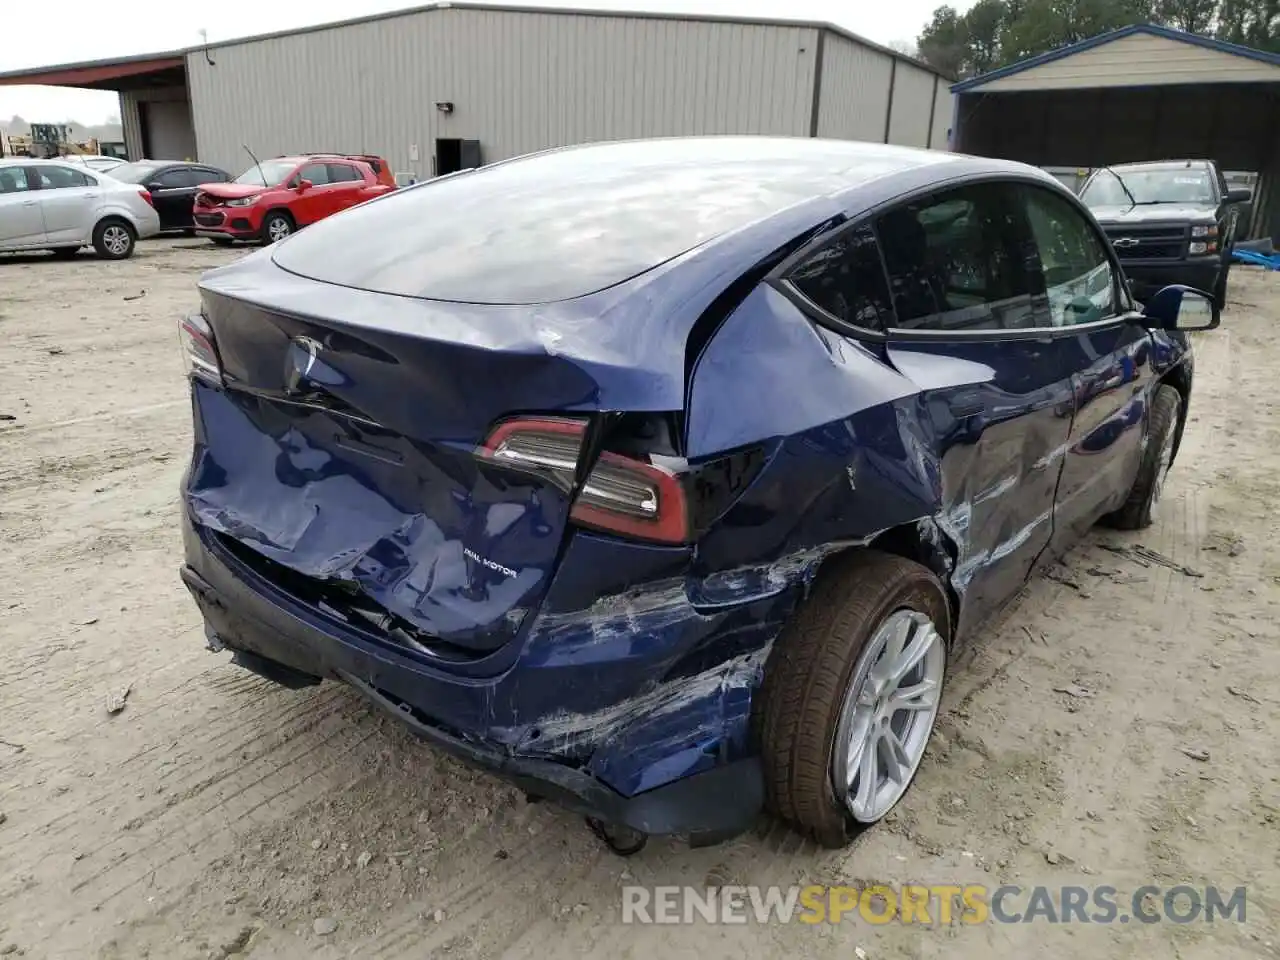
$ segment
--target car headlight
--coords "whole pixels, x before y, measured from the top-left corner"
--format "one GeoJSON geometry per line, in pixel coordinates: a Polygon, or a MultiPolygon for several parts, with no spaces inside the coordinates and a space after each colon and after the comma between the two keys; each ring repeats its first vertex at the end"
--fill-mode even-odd
{"type": "Polygon", "coordinates": [[[256,203],[260,195],[253,195],[253,196],[231,199],[225,201],[225,205],[231,207],[245,207],[256,203]]]}
{"type": "Polygon", "coordinates": [[[1196,237],[1213,237],[1217,235],[1218,231],[1217,224],[1212,225],[1196,225],[1191,227],[1191,236],[1196,237]]]}
{"type": "Polygon", "coordinates": [[[1207,252],[1208,246],[1205,242],[1194,242],[1194,241],[1189,244],[1189,254],[1203,254],[1207,252]]]}

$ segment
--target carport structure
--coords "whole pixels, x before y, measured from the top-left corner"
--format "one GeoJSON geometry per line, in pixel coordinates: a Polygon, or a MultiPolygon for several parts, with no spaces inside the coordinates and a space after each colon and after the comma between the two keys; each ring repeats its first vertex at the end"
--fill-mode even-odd
{"type": "Polygon", "coordinates": [[[0,85],[42,85],[113,91],[119,93],[124,139],[129,159],[152,157],[179,159],[197,157],[187,82],[186,50],[171,52],[13,71],[0,75],[0,85]]]}
{"type": "Polygon", "coordinates": [[[1280,56],[1146,23],[1122,28],[953,85],[952,149],[963,152],[1017,160],[1040,166],[1090,168],[1132,161],[1192,158],[1215,159],[1224,170],[1255,172],[1259,177],[1248,225],[1249,237],[1280,235],[1280,56]]]}

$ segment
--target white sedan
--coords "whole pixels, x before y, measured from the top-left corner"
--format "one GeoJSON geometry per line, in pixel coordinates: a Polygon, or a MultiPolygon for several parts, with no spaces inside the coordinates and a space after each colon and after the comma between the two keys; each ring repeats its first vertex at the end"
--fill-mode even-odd
{"type": "Polygon", "coordinates": [[[123,259],[132,255],[137,240],[158,234],[161,224],[148,193],[137,185],[122,183],[85,167],[56,160],[0,159],[0,251],[48,249],[61,256],[71,256],[83,246],[92,245],[100,258],[123,259]]]}

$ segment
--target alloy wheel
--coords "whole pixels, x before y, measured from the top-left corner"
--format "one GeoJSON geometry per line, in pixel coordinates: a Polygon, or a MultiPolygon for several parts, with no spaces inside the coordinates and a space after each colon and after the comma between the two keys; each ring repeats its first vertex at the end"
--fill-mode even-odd
{"type": "Polygon", "coordinates": [[[291,227],[287,220],[281,217],[275,217],[268,225],[268,237],[272,243],[277,242],[287,237],[291,232],[291,227]]]}
{"type": "Polygon", "coordinates": [[[118,225],[109,225],[103,230],[102,241],[107,250],[114,255],[121,256],[127,253],[131,243],[131,239],[126,228],[118,225]]]}
{"type": "Polygon", "coordinates": [[[842,709],[833,750],[831,775],[837,798],[841,798],[855,821],[868,825],[882,818],[904,795],[924,754],[940,704],[946,655],[941,636],[929,616],[911,609],[901,609],[888,616],[875,631],[855,665],[842,709]]]}

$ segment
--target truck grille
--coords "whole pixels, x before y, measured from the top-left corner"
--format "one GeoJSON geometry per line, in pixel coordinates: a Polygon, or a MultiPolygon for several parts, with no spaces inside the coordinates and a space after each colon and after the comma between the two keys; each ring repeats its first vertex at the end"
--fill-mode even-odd
{"type": "Polygon", "coordinates": [[[1187,248],[1187,228],[1183,226],[1108,226],[1103,229],[1120,259],[1180,259],[1185,256],[1187,248]]]}

